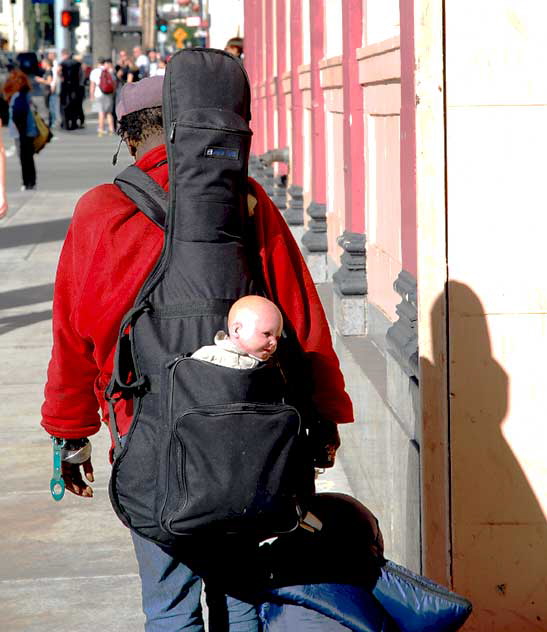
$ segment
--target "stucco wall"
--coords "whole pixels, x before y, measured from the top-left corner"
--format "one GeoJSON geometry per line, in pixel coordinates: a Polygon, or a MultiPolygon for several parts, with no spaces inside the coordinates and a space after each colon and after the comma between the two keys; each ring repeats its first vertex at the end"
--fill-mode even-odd
{"type": "Polygon", "coordinates": [[[544,2],[504,0],[494,3],[464,1],[447,3],[446,24],[448,270],[450,423],[452,485],[453,579],[455,588],[476,598],[475,616],[466,629],[506,631],[547,629],[547,462],[545,458],[547,394],[542,350],[547,348],[547,294],[545,290],[545,166],[544,149],[547,143],[547,84],[537,78],[544,75],[547,62],[544,28],[547,18],[547,7],[544,2]]]}

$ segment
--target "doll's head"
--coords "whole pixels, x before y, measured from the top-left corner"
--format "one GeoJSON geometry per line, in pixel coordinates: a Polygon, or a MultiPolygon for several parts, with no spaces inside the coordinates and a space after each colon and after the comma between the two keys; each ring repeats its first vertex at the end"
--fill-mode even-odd
{"type": "Polygon", "coordinates": [[[228,326],[230,339],[239,351],[246,353],[252,357],[263,362],[268,360],[275,351],[283,326],[283,319],[280,311],[275,304],[262,296],[250,295],[240,299],[233,304],[228,315],[228,326]]]}

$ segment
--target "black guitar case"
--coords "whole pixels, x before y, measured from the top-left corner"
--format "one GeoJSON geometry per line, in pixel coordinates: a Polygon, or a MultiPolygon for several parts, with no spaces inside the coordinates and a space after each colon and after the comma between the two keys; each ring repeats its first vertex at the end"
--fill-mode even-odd
{"type": "MultiPolygon", "coordinates": [[[[231,369],[188,357],[202,345],[211,344],[216,332],[224,327],[230,305],[242,296],[259,292],[260,279],[252,260],[255,240],[249,238],[247,165],[251,140],[249,82],[241,62],[227,53],[211,49],[184,49],[175,54],[167,66],[163,90],[163,110],[170,180],[163,253],[138,294],[133,307],[121,323],[113,377],[107,389],[115,451],[109,491],[113,507],[123,523],[147,539],[168,544],[195,533],[242,534],[263,537],[297,528],[304,495],[313,491],[313,468],[303,454],[305,434],[299,411],[287,401],[283,375],[278,365],[266,363],[249,370],[231,369]],[[121,442],[116,428],[115,409],[129,399],[133,400],[133,421],[129,432],[121,442]]],[[[146,185],[140,195],[146,197],[146,185]]]]}

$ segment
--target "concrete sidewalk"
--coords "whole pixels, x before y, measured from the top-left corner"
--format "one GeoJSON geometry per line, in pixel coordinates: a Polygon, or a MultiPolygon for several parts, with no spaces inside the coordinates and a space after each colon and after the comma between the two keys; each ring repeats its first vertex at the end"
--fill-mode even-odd
{"type": "MultiPolygon", "coordinates": [[[[60,503],[54,502],[49,493],[52,458],[49,438],[39,425],[43,390],[51,346],[51,300],[58,256],[75,203],[85,190],[100,182],[108,182],[131,161],[123,148],[117,168],[111,166],[111,157],[117,146],[117,137],[96,138],[95,122],[89,121],[89,129],[59,133],[37,158],[38,188],[37,192],[19,192],[19,165],[16,155],[8,158],[8,191],[10,208],[7,218],[0,221],[0,399],[0,510],[4,536],[0,544],[0,630],[8,632],[88,632],[132,632],[143,628],[140,598],[140,584],[129,534],[113,513],[108,497],[109,464],[106,457],[110,440],[106,428],[93,438],[95,477],[94,499],[80,499],[68,493],[60,503]]],[[[342,469],[336,468],[319,478],[318,491],[349,491],[342,469]]]]}

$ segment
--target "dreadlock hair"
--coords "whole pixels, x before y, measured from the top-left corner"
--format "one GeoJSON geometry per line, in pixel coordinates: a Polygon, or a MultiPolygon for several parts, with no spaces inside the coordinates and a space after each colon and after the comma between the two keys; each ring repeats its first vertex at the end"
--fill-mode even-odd
{"type": "Polygon", "coordinates": [[[119,122],[117,134],[132,147],[138,146],[149,137],[155,134],[163,132],[163,118],[161,105],[155,107],[142,109],[134,112],[129,113],[123,116],[119,122]]]}

